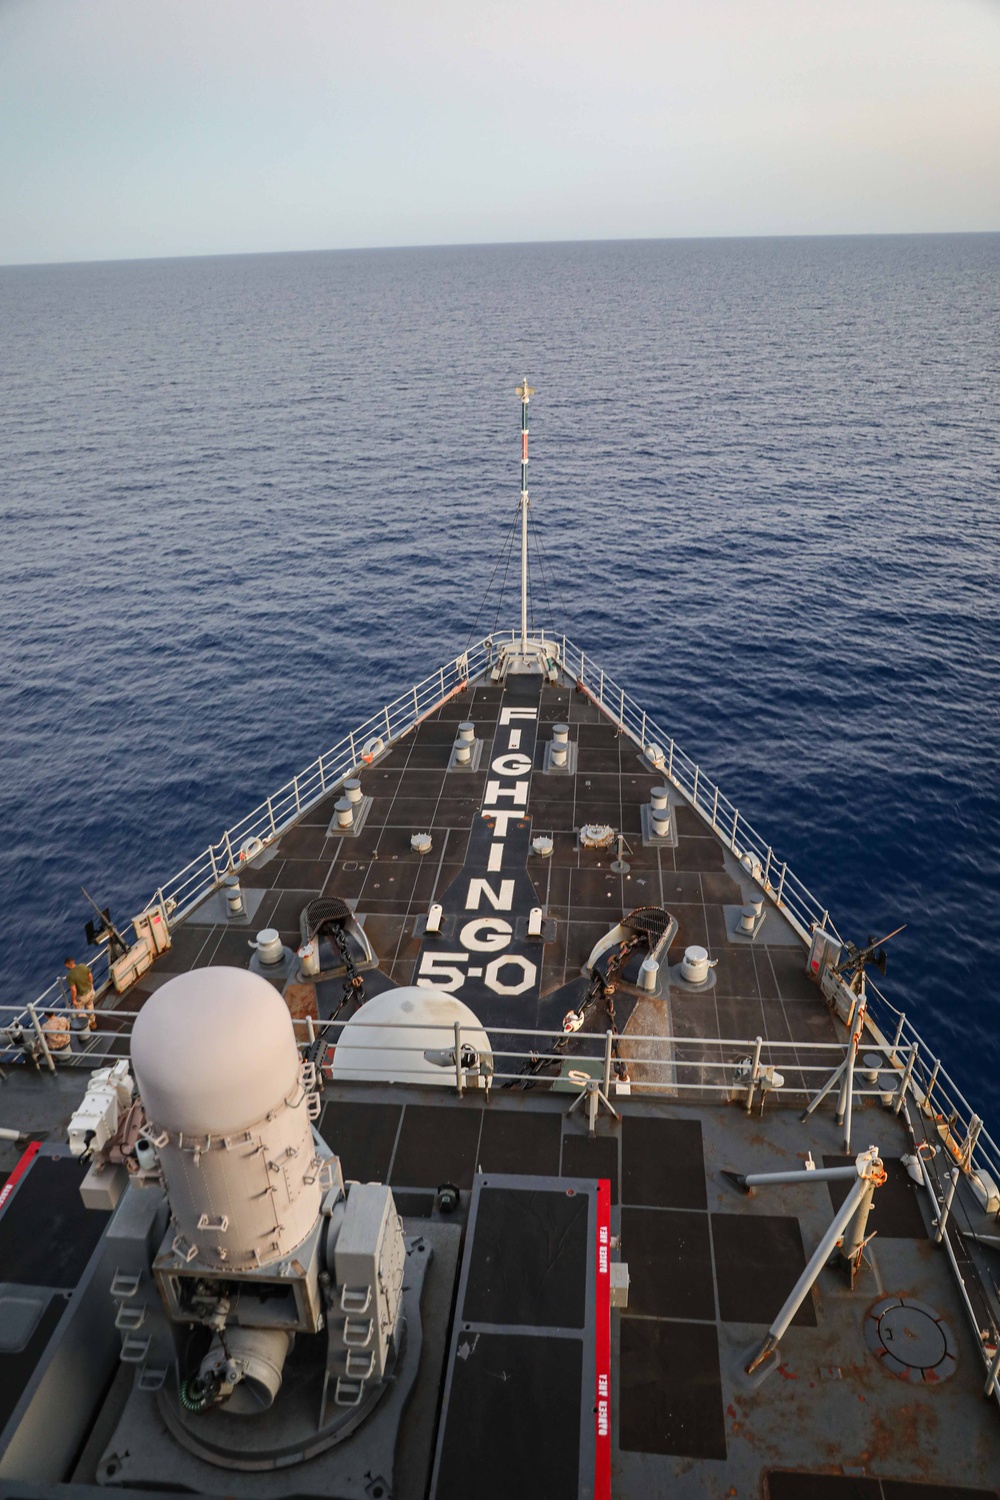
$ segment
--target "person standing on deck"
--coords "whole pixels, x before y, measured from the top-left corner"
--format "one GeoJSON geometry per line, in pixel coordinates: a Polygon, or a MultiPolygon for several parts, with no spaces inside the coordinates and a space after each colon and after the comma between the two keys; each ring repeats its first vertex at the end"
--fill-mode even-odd
{"type": "Polygon", "coordinates": [[[64,961],[67,971],[67,981],[69,988],[71,1001],[75,1008],[87,1013],[89,1029],[96,1029],[96,1020],[94,1008],[94,983],[92,973],[85,964],[79,963],[72,957],[67,957],[64,961]]]}

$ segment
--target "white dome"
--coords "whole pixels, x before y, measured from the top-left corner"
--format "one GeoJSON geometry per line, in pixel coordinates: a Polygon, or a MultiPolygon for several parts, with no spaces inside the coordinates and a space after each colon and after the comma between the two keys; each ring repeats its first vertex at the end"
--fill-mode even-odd
{"type": "Polygon", "coordinates": [[[345,1025],[336,1044],[331,1072],[334,1078],[420,1083],[449,1087],[455,1084],[454,1065],[439,1065],[425,1058],[424,1051],[442,1052],[455,1049],[454,1024],[461,1023],[463,1046],[472,1046],[483,1059],[492,1059],[490,1040],[474,1012],[457,997],[440,990],[415,986],[392,989],[368,1001],[345,1025]]]}
{"type": "Polygon", "coordinates": [[[297,1087],[299,1060],[291,1017],[282,997],[268,981],[246,970],[219,966],[194,970],[169,980],[146,1001],[134,1024],[131,1053],[134,1072],[148,1120],[162,1129],[196,1136],[232,1134],[260,1121],[297,1087]]]}

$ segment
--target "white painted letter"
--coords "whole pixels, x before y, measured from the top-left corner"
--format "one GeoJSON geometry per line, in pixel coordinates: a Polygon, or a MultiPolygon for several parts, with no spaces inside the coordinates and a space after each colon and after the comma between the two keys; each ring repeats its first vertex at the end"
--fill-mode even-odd
{"type": "Polygon", "coordinates": [[[514,804],[523,808],[527,804],[529,783],[525,781],[518,781],[511,787],[502,787],[499,780],[490,779],[487,783],[483,806],[495,805],[500,797],[509,798],[514,804]]]}
{"type": "Polygon", "coordinates": [[[525,776],[531,771],[531,762],[524,754],[508,754],[497,758],[493,761],[491,769],[499,775],[504,776],[525,776]]]}
{"type": "Polygon", "coordinates": [[[512,911],[515,882],[513,878],[501,880],[499,893],[495,893],[488,881],[479,876],[470,880],[465,910],[479,911],[481,897],[485,895],[488,899],[494,910],[512,911]]]}
{"type": "Polygon", "coordinates": [[[475,918],[463,926],[459,935],[459,941],[469,952],[495,952],[507,946],[512,936],[512,926],[502,918],[475,918]]]}

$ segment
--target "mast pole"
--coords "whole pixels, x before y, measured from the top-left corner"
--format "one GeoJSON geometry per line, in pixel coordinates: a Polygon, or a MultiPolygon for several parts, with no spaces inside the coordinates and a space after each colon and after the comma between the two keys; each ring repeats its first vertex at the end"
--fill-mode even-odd
{"type": "Polygon", "coordinates": [[[530,397],[535,393],[524,377],[516,392],[521,399],[522,409],[521,495],[520,500],[521,522],[521,650],[522,658],[526,657],[527,650],[528,545],[528,513],[529,499],[527,475],[528,471],[528,441],[527,410],[530,397]]]}

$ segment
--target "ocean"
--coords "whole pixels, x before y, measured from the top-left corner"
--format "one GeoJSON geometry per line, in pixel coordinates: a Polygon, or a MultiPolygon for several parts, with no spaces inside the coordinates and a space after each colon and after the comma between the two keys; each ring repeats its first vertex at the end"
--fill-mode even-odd
{"type": "Polygon", "coordinates": [[[82,946],[86,890],[123,920],[214,837],[369,713],[466,646],[472,632],[515,623],[515,590],[478,612],[520,493],[517,382],[532,382],[530,492],[550,586],[537,573],[532,617],[583,645],[711,775],[857,942],[908,924],[890,946],[884,993],[914,1021],[995,1132],[1000,1124],[994,949],[1000,939],[998,744],[1000,521],[1000,235],[551,244],[252,256],[0,269],[0,512],[1,1000],[29,1001],[82,946]]]}

